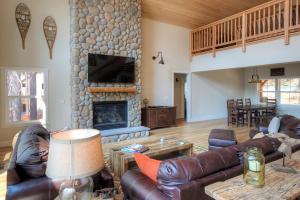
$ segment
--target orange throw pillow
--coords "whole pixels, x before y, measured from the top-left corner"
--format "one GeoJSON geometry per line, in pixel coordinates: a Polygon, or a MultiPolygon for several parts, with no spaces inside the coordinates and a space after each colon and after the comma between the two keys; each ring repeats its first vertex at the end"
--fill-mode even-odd
{"type": "Polygon", "coordinates": [[[149,157],[143,154],[137,153],[135,153],[134,156],[136,162],[139,168],[143,174],[147,176],[155,182],[157,182],[157,177],[159,166],[161,162],[161,161],[149,158],[149,157]]]}

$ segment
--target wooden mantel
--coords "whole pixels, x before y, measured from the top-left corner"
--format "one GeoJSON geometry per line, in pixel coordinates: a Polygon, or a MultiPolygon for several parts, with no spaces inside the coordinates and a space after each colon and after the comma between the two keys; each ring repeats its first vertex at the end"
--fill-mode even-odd
{"type": "Polygon", "coordinates": [[[93,93],[115,93],[119,92],[124,93],[136,93],[137,91],[136,87],[88,87],[87,90],[88,92],[93,93]]]}

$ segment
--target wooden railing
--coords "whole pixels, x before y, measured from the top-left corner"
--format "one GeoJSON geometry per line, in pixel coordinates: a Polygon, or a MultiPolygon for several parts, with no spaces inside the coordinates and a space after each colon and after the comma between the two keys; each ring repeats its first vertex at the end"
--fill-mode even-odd
{"type": "Polygon", "coordinates": [[[300,32],[300,0],[274,0],[258,6],[237,14],[205,26],[196,29],[191,32],[191,54],[194,55],[212,52],[214,57],[216,52],[216,51],[235,46],[242,46],[243,51],[246,51],[246,44],[266,39],[277,37],[284,36],[285,45],[289,43],[289,35],[292,33],[300,32]]]}

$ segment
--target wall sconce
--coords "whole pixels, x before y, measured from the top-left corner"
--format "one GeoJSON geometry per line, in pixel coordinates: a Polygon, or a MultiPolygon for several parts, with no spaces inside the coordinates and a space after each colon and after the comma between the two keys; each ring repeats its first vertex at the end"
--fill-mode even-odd
{"type": "Polygon", "coordinates": [[[152,59],[155,60],[160,56],[160,59],[159,64],[164,65],[164,59],[163,61],[162,51],[159,51],[157,55],[158,56],[153,56],[152,59]]]}

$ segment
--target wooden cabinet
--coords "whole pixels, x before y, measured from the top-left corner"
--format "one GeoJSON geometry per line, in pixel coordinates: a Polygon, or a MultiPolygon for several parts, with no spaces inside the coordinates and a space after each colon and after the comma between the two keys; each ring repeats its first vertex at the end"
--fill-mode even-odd
{"type": "Polygon", "coordinates": [[[176,107],[159,106],[156,106],[152,107],[142,108],[142,125],[145,126],[146,126],[152,129],[154,128],[158,128],[169,127],[176,124],[176,107]]]}

